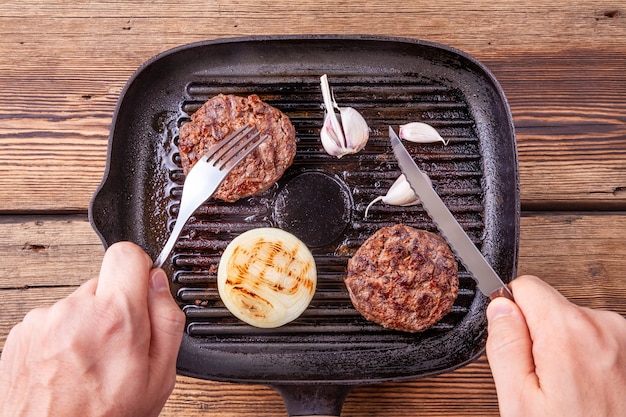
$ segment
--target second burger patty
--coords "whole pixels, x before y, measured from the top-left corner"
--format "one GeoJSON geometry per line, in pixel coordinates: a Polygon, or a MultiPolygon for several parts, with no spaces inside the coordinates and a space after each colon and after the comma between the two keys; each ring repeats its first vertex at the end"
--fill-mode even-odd
{"type": "Polygon", "coordinates": [[[383,227],[365,241],[348,263],[348,272],[345,282],[354,307],[368,320],[391,329],[412,332],[424,331],[443,318],[452,308],[458,292],[458,265],[450,248],[440,236],[426,231],[399,224],[392,227],[383,227]]]}
{"type": "Polygon", "coordinates": [[[229,202],[233,202],[241,198],[261,193],[272,186],[292,163],[296,152],[295,129],[287,116],[279,110],[262,101],[256,94],[246,97],[221,94],[210,99],[191,116],[191,121],[181,127],[179,133],[179,148],[183,170],[186,175],[210,146],[222,140],[234,131],[246,125],[254,125],[264,135],[270,136],[242,162],[235,167],[216,191],[213,197],[229,202]]]}

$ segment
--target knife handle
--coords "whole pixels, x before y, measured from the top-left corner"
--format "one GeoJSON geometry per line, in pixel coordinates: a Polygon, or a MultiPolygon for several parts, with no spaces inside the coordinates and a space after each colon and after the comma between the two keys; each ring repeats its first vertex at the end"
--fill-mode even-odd
{"type": "Polygon", "coordinates": [[[490,300],[492,300],[498,297],[504,297],[512,301],[515,301],[511,292],[507,285],[504,286],[499,288],[494,291],[490,294],[490,300]]]}

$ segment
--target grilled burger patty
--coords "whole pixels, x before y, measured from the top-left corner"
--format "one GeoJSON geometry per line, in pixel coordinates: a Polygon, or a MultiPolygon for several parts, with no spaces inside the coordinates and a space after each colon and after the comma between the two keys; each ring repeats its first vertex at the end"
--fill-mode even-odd
{"type": "Polygon", "coordinates": [[[391,329],[412,332],[419,332],[427,329],[442,318],[450,311],[457,296],[458,288],[458,266],[451,250],[445,241],[438,235],[404,225],[396,225],[392,227],[383,227],[365,241],[348,263],[348,273],[345,280],[353,305],[366,319],[391,329]]]}
{"type": "Polygon", "coordinates": [[[221,94],[210,99],[191,116],[191,121],[181,127],[179,133],[179,148],[183,170],[186,175],[193,166],[204,154],[210,146],[222,140],[232,132],[246,125],[255,125],[262,135],[266,134],[270,137],[235,167],[216,191],[213,197],[229,202],[233,202],[241,198],[261,193],[273,185],[292,163],[296,152],[295,129],[287,116],[279,110],[265,103],[256,94],[245,97],[221,94]]]}

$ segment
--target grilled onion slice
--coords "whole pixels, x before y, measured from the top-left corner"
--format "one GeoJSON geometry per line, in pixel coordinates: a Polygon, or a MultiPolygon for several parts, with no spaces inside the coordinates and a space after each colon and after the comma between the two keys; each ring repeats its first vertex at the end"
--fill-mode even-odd
{"type": "Polygon", "coordinates": [[[281,326],[299,317],[309,304],[315,291],[317,280],[316,268],[313,256],[305,244],[293,235],[278,228],[258,228],[246,232],[235,238],[226,248],[221,258],[218,269],[218,291],[223,302],[230,312],[241,320],[253,326],[263,328],[273,328],[281,326]]]}

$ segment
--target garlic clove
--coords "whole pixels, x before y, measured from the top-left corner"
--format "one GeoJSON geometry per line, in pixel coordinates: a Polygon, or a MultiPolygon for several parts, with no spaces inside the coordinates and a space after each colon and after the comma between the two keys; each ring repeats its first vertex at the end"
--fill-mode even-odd
{"type": "Polygon", "coordinates": [[[404,174],[403,174],[398,177],[385,196],[382,201],[387,204],[391,205],[402,206],[414,205],[419,203],[419,198],[418,198],[408,182],[404,174]]]}
{"type": "Polygon", "coordinates": [[[323,126],[320,133],[320,137],[324,148],[328,154],[340,158],[345,155],[359,152],[366,144],[369,138],[369,128],[366,121],[358,111],[351,107],[339,107],[335,101],[330,88],[327,75],[320,76],[321,87],[325,110],[325,114],[323,126]],[[339,109],[340,121],[334,109],[339,109]]]}
{"type": "Polygon", "coordinates": [[[399,138],[416,143],[427,143],[442,142],[445,146],[450,142],[442,138],[435,128],[428,124],[420,122],[413,122],[403,125],[401,125],[399,131],[399,138]]]}
{"type": "Polygon", "coordinates": [[[338,109],[340,110],[342,126],[344,127],[344,133],[346,148],[351,151],[347,153],[354,153],[358,152],[365,147],[369,138],[369,128],[363,116],[352,107],[343,107],[338,109]]]}
{"type": "MultiPolygon", "coordinates": [[[[384,196],[379,196],[369,203],[365,211],[364,218],[368,217],[369,210],[376,202],[381,201],[385,204],[399,206],[412,206],[420,203],[420,201],[408,182],[405,175],[401,174],[392,185],[384,196]]],[[[424,173],[425,178],[427,179],[428,183],[432,185],[430,178],[424,173]]]]}
{"type": "Polygon", "coordinates": [[[337,135],[337,131],[333,128],[331,118],[327,117],[324,121],[322,128],[320,132],[320,136],[322,144],[326,152],[330,155],[336,156],[339,155],[343,156],[344,147],[342,145],[343,139],[337,135]]]}

